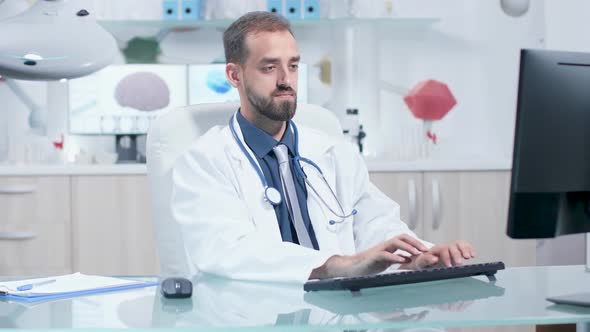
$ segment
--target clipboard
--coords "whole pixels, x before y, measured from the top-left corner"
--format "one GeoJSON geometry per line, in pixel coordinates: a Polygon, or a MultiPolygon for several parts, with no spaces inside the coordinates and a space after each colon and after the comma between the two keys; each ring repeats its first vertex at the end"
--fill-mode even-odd
{"type": "Polygon", "coordinates": [[[160,282],[152,281],[146,281],[123,278],[118,278],[88,275],[77,273],[66,275],[49,277],[5,282],[0,282],[0,300],[7,300],[30,303],[97,294],[118,291],[148,287],[157,286],[160,282]],[[21,285],[26,285],[29,284],[40,284],[41,286],[24,291],[16,290],[21,285]],[[48,280],[52,280],[52,283],[43,283],[48,280]]]}

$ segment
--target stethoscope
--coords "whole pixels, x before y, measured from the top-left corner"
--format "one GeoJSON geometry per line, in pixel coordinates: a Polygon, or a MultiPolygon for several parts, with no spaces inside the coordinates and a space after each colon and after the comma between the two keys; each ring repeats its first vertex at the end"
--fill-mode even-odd
{"type": "MultiPolygon", "coordinates": [[[[333,225],[337,223],[342,223],[346,219],[357,214],[357,210],[353,208],[350,213],[346,214],[340,202],[335,193],[327,181],[320,167],[312,161],[306,158],[300,156],[298,146],[298,131],[296,126],[293,121],[289,121],[289,127],[293,131],[294,137],[294,147],[295,151],[294,164],[294,169],[307,185],[320,200],[325,207],[334,215],[341,219],[341,221],[329,220],[329,224],[333,225]],[[322,180],[326,185],[337,204],[340,212],[334,211],[313,186],[308,179],[306,174],[301,166],[301,162],[304,162],[316,169],[322,180]]],[[[279,205],[282,201],[280,192],[275,188],[268,185],[261,168],[252,154],[246,147],[238,135],[235,128],[237,125],[236,113],[229,122],[230,130],[234,139],[256,172],[264,188],[264,200],[274,206],[279,205]]]]}

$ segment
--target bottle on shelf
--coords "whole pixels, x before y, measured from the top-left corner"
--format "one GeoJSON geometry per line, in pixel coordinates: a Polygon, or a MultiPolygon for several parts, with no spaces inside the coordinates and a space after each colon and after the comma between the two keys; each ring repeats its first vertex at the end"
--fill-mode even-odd
{"type": "Polygon", "coordinates": [[[363,129],[363,125],[360,124],[359,118],[359,114],[358,109],[354,108],[350,108],[346,110],[346,114],[342,124],[343,132],[349,139],[353,143],[358,144],[359,152],[363,153],[363,140],[366,136],[366,133],[363,129]]]}

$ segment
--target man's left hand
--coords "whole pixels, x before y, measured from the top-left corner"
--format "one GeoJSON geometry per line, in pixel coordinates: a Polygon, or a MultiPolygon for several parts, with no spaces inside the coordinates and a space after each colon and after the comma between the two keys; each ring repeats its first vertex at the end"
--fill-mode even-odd
{"type": "Polygon", "coordinates": [[[455,241],[448,244],[435,245],[427,251],[415,257],[410,264],[404,264],[399,268],[406,269],[421,269],[435,266],[437,265],[445,267],[457,266],[462,265],[465,261],[475,257],[475,251],[472,245],[464,241],[455,241]]]}

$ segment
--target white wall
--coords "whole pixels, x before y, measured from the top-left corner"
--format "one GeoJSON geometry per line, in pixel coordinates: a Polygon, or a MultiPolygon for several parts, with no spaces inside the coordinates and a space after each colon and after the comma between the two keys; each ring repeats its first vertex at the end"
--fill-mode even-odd
{"type": "Polygon", "coordinates": [[[562,0],[558,1],[552,0],[548,0],[546,6],[547,44],[547,48],[554,49],[572,51],[590,52],[590,36],[587,32],[590,27],[590,23],[587,14],[590,10],[590,2],[585,0],[562,0]]]}
{"type": "MultiPolygon", "coordinates": [[[[431,78],[446,82],[459,102],[444,119],[434,123],[433,129],[439,135],[440,143],[433,153],[433,159],[501,159],[506,160],[511,158],[518,70],[519,49],[527,47],[541,47],[544,34],[543,1],[532,1],[530,10],[524,16],[517,18],[507,16],[501,10],[498,0],[473,1],[447,0],[429,2],[429,15],[442,19],[427,35],[414,35],[385,37],[381,49],[381,78],[393,84],[405,86],[410,88],[420,81],[431,78]]],[[[381,97],[381,129],[387,142],[393,147],[398,140],[401,144],[408,139],[403,136],[420,130],[421,122],[414,118],[398,95],[384,92],[381,97]]],[[[423,5],[424,0],[417,3],[423,5]]]]}

